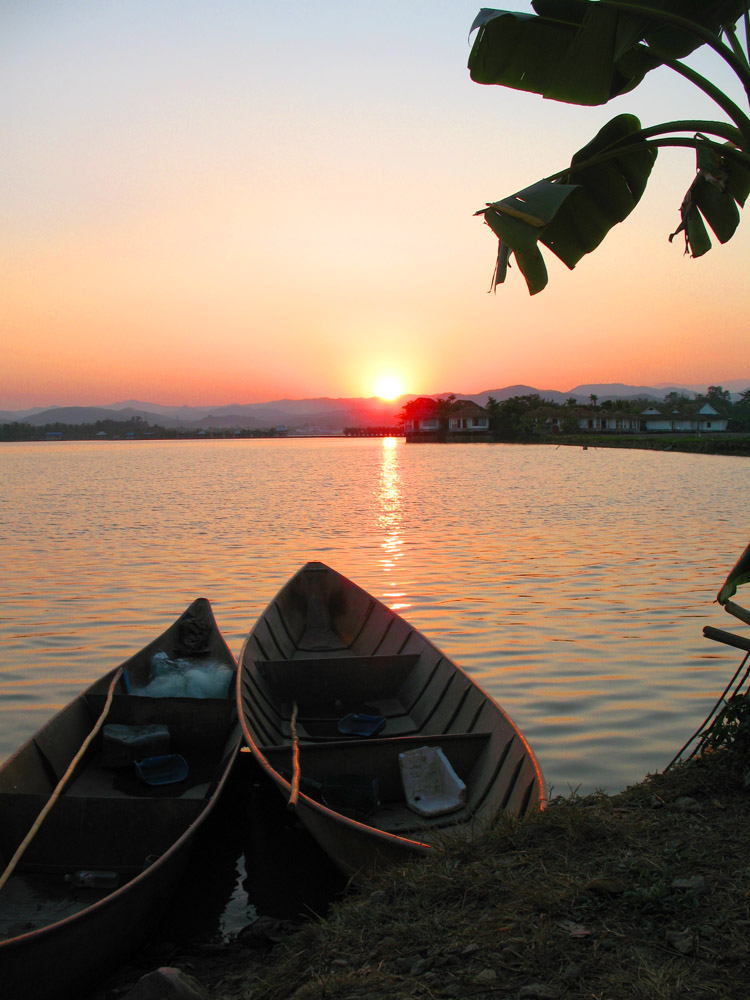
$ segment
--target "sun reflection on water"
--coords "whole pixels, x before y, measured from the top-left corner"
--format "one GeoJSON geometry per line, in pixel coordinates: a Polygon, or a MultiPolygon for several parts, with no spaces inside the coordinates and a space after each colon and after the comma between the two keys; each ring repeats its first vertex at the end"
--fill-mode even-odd
{"type": "MultiPolygon", "coordinates": [[[[379,482],[375,494],[378,505],[376,519],[378,530],[382,535],[380,564],[385,574],[392,574],[404,554],[402,533],[403,505],[402,487],[398,459],[397,439],[392,437],[383,438],[382,457],[379,482]]],[[[386,591],[383,596],[393,610],[402,610],[411,604],[398,600],[407,596],[400,590],[386,591]]]]}

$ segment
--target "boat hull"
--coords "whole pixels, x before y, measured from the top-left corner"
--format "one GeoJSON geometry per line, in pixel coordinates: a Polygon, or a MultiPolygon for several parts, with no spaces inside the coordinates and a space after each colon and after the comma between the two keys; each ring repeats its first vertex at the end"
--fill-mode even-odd
{"type": "Polygon", "coordinates": [[[154,653],[220,666],[233,679],[236,664],[217,627],[207,601],[199,599],[165,633],[124,664],[127,684],[116,669],[99,679],[50,720],[0,770],[0,858],[7,863],[103,709],[111,682],[117,681],[106,721],[126,726],[165,723],[176,747],[189,762],[190,776],[175,784],[153,788],[139,781],[135,769],[105,767],[103,734],[97,735],[0,894],[0,976],[3,1000],[54,1000],[91,987],[133,951],[164,914],[186,866],[198,831],[211,813],[227,781],[239,749],[241,734],[233,698],[141,697],[128,693],[128,686],[143,683],[154,653]],[[120,884],[114,888],[77,888],[64,878],[79,869],[115,871],[120,884]],[[203,624],[205,641],[196,646],[184,629],[194,630],[196,621],[203,624]]]}
{"type": "Polygon", "coordinates": [[[519,815],[544,805],[544,782],[535,756],[513,721],[467,674],[405,620],[352,582],[321,563],[308,563],[285,585],[250,632],[240,653],[237,690],[239,714],[248,747],[283,796],[292,798],[301,821],[339,868],[347,874],[376,865],[396,863],[424,854],[457,838],[472,839],[485,830],[501,811],[519,815]],[[465,795],[443,811],[431,812],[428,801],[418,816],[406,803],[401,755],[416,749],[439,755],[465,795]],[[299,765],[299,794],[292,790],[296,759],[299,765]],[[362,791],[372,782],[371,802],[362,801],[362,791]],[[363,722],[362,735],[355,732],[358,720],[363,722]]]}
{"type": "Polygon", "coordinates": [[[34,934],[22,935],[0,945],[0,978],[3,984],[3,997],[12,1000],[26,998],[42,1000],[72,996],[102,979],[131,953],[163,916],[187,863],[192,845],[192,836],[159,863],[158,868],[129,883],[123,899],[113,894],[71,918],[34,934]]]}

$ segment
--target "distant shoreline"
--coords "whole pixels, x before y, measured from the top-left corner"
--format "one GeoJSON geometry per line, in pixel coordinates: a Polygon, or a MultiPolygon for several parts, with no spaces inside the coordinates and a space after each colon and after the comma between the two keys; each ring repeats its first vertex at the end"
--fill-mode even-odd
{"type": "Polygon", "coordinates": [[[567,437],[563,440],[547,442],[563,446],[583,448],[619,448],[666,451],[686,453],[722,455],[745,457],[750,457],[750,434],[723,433],[714,436],[689,434],[685,435],[674,434],[666,435],[627,435],[612,437],[604,435],[578,435],[567,437]]]}
{"type": "MultiPolygon", "coordinates": [[[[618,449],[651,450],[702,454],[727,455],[743,457],[750,457],[750,434],[722,432],[713,436],[690,434],[608,434],[586,433],[479,442],[473,443],[489,445],[499,444],[536,445],[590,449],[618,449]]],[[[426,442],[413,442],[413,446],[437,445],[441,442],[430,441],[426,442]]],[[[446,446],[458,443],[471,443],[473,442],[442,442],[446,446]]]]}
{"type": "MultiPolygon", "coordinates": [[[[609,434],[586,433],[526,438],[517,440],[472,442],[410,442],[411,446],[450,446],[456,443],[492,445],[497,444],[540,445],[589,449],[615,449],[650,450],[743,457],[750,457],[750,434],[723,432],[714,435],[678,434],[609,434]]],[[[282,440],[327,439],[346,440],[376,439],[385,435],[348,435],[343,432],[285,433],[273,430],[243,430],[239,432],[223,430],[189,433],[154,428],[144,433],[114,435],[84,434],[80,427],[58,431],[54,437],[43,428],[38,432],[24,436],[3,437],[0,428],[0,443],[93,441],[130,443],[134,441],[227,440],[282,440]]]]}

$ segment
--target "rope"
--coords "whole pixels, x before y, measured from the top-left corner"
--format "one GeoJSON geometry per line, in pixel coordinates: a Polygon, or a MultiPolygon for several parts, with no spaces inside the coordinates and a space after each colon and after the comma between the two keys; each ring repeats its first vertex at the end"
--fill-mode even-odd
{"type": "MultiPolygon", "coordinates": [[[[727,694],[747,662],[750,653],[747,653],[717,701],[704,721],[682,747],[666,767],[665,772],[669,770],[680,758],[690,744],[700,736],[704,734],[711,721],[725,700],[727,694]]],[[[750,673],[750,666],[735,688],[733,696],[737,694],[750,673]]],[[[690,753],[690,758],[696,754],[700,748],[702,742],[690,753]]]]}
{"type": "Polygon", "coordinates": [[[101,728],[110,709],[114,694],[115,687],[122,673],[122,668],[118,668],[115,673],[110,684],[103,710],[93,728],[68,766],[66,771],[51,795],[40,812],[26,836],[17,849],[6,868],[0,877],[0,891],[4,886],[11,876],[18,862],[40,828],[43,822],[59,797],[82,757],[101,728]]]}
{"type": "Polygon", "coordinates": [[[287,804],[289,809],[294,809],[297,803],[299,792],[300,769],[299,756],[299,748],[296,725],[298,706],[295,700],[290,723],[290,727],[292,742],[292,764],[293,768],[290,797],[287,804]]]}

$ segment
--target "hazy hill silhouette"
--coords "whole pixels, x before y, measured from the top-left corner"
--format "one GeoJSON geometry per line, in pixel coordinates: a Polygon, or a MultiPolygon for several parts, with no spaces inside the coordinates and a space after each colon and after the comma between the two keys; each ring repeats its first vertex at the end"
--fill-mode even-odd
{"type": "MultiPolygon", "coordinates": [[[[57,423],[70,424],[92,424],[102,420],[128,421],[139,418],[150,424],[170,428],[197,429],[261,429],[284,427],[297,432],[339,432],[347,426],[388,426],[396,423],[403,404],[420,395],[439,397],[451,395],[485,405],[490,396],[500,401],[516,396],[538,394],[542,399],[561,404],[571,397],[582,403],[588,403],[592,395],[597,396],[599,404],[607,399],[632,398],[659,400],[672,391],[688,393],[705,392],[708,384],[681,385],[635,386],[619,383],[581,384],[566,391],[543,389],[520,384],[474,393],[448,392],[406,394],[390,402],[377,397],[361,398],[343,398],[283,399],[269,402],[242,404],[236,403],[212,406],[175,406],[131,400],[100,406],[37,407],[16,411],[0,411],[0,422],[20,421],[35,426],[57,423]]],[[[750,387],[750,378],[721,382],[724,388],[736,393],[750,387]]]]}

